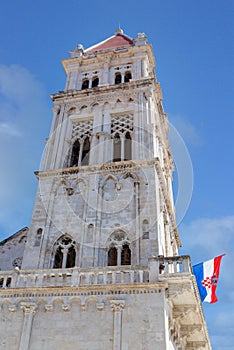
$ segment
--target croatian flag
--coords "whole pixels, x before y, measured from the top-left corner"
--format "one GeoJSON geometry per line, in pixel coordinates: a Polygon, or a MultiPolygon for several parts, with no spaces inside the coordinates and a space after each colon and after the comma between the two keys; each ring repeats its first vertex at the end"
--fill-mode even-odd
{"type": "Polygon", "coordinates": [[[193,266],[193,271],[196,278],[197,283],[201,299],[201,301],[212,303],[217,302],[218,300],[215,294],[219,276],[220,266],[221,261],[222,257],[226,254],[224,254],[204,262],[193,266]]]}

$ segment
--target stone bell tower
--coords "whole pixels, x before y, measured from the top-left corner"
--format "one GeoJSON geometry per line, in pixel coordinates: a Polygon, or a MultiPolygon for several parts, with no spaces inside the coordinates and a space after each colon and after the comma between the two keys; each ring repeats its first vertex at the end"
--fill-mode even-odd
{"type": "Polygon", "coordinates": [[[62,61],[67,77],[65,89],[51,96],[54,105],[52,126],[42,159],[41,170],[36,173],[39,183],[21,270],[3,274],[3,285],[7,287],[7,299],[19,315],[17,322],[23,322],[20,332],[20,345],[14,346],[9,343],[11,349],[41,349],[46,342],[47,349],[56,349],[63,344],[65,349],[111,349],[115,350],[148,349],[211,349],[196,285],[188,256],[178,256],[180,240],[175,221],[172,187],[173,162],[168,141],[168,121],[162,105],[162,92],[154,72],[155,62],[151,46],[142,32],[134,40],[119,30],[113,36],[85,50],[82,45],[70,52],[71,57],[62,61]]]}

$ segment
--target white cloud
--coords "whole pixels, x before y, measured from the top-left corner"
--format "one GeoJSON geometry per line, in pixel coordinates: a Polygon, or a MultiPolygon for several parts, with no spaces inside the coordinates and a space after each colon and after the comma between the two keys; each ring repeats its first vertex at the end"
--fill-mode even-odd
{"type": "Polygon", "coordinates": [[[0,134],[5,134],[11,136],[22,136],[21,132],[20,132],[14,124],[2,122],[1,124],[0,122],[0,134]]]}
{"type": "Polygon", "coordinates": [[[47,95],[43,86],[27,69],[18,65],[5,66],[0,64],[0,162],[1,166],[0,177],[1,188],[0,195],[0,234],[10,235],[23,226],[29,225],[36,184],[33,171],[39,169],[40,159],[44,145],[44,140],[47,136],[51,113],[47,95]]]}
{"type": "Polygon", "coordinates": [[[234,288],[233,269],[234,253],[233,249],[234,245],[234,216],[228,216],[217,218],[201,218],[188,224],[180,224],[179,230],[183,246],[179,254],[190,254],[192,259],[192,265],[210,259],[223,253],[226,253],[222,260],[219,281],[216,293],[219,301],[212,305],[205,303],[203,305],[205,313],[212,344],[214,350],[222,349],[229,350],[233,349],[234,336],[230,336],[233,334],[233,321],[234,315],[232,306],[234,301],[234,288]]]}
{"type": "MultiPolygon", "coordinates": [[[[202,138],[194,124],[191,123],[187,118],[177,115],[170,115],[170,124],[177,129],[177,130],[181,136],[187,144],[192,146],[197,147],[201,146],[203,142],[202,138]]],[[[169,139],[170,137],[170,132],[169,134],[169,139]]]]}

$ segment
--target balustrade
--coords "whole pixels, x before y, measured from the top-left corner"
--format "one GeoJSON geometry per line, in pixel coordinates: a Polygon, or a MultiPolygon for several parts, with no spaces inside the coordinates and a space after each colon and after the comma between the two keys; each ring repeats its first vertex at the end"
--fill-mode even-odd
{"type": "Polygon", "coordinates": [[[135,267],[129,266],[112,266],[104,267],[84,268],[56,269],[32,270],[22,270],[16,269],[12,271],[0,271],[0,289],[11,288],[53,287],[60,286],[74,286],[103,285],[116,285],[146,283],[151,283],[160,281],[161,277],[173,277],[173,275],[183,273],[191,273],[191,268],[189,256],[183,256],[181,257],[173,257],[169,258],[159,257],[150,257],[148,266],[139,266],[135,267]]]}

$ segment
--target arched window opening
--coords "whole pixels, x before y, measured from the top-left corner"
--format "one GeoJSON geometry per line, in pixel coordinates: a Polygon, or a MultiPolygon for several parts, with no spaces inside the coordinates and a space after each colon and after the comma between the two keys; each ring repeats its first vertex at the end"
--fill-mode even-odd
{"type": "Polygon", "coordinates": [[[56,248],[54,256],[53,267],[54,268],[70,268],[75,266],[76,256],[75,242],[69,237],[63,236],[56,243],[56,248]]]}
{"type": "Polygon", "coordinates": [[[39,246],[41,241],[42,232],[42,228],[39,228],[37,231],[36,235],[35,246],[39,246]]]}
{"type": "Polygon", "coordinates": [[[143,239],[149,239],[149,225],[148,220],[144,220],[143,223],[142,227],[143,235],[143,239]]]}
{"type": "Polygon", "coordinates": [[[117,249],[115,247],[111,247],[108,252],[108,266],[117,266],[117,249]]]}
{"type": "Polygon", "coordinates": [[[82,166],[87,165],[89,164],[89,160],[90,146],[90,142],[88,137],[87,137],[84,142],[83,145],[81,161],[81,164],[82,166]]]}
{"type": "Polygon", "coordinates": [[[131,78],[132,80],[132,76],[130,71],[127,71],[126,73],[125,71],[124,82],[129,82],[130,80],[131,78]]]}
{"type": "Polygon", "coordinates": [[[116,134],[114,137],[114,147],[113,162],[116,162],[121,161],[121,140],[119,134],[116,134]]]}
{"type": "Polygon", "coordinates": [[[98,77],[94,77],[92,81],[92,88],[97,87],[99,84],[99,78],[98,77]]]}
{"type": "Polygon", "coordinates": [[[129,248],[130,243],[124,231],[120,230],[115,232],[111,235],[110,240],[108,254],[108,265],[110,266],[131,265],[131,251],[130,246],[129,248]]]}
{"type": "Polygon", "coordinates": [[[82,83],[82,89],[81,87],[82,91],[84,89],[88,89],[89,87],[89,80],[88,79],[84,79],[82,83]]]}
{"type": "Polygon", "coordinates": [[[121,265],[131,265],[131,251],[128,244],[124,244],[122,247],[121,256],[121,265]]]}
{"type": "Polygon", "coordinates": [[[127,132],[125,136],[124,149],[124,160],[131,160],[132,158],[132,143],[131,136],[129,132],[127,132]]]}
{"type": "Polygon", "coordinates": [[[121,75],[122,74],[118,72],[118,73],[115,74],[115,84],[120,84],[122,79],[121,75]]]}
{"type": "Polygon", "coordinates": [[[70,163],[70,167],[77,166],[78,166],[78,162],[80,149],[80,144],[79,140],[76,140],[73,145],[71,159],[70,163]]]}

